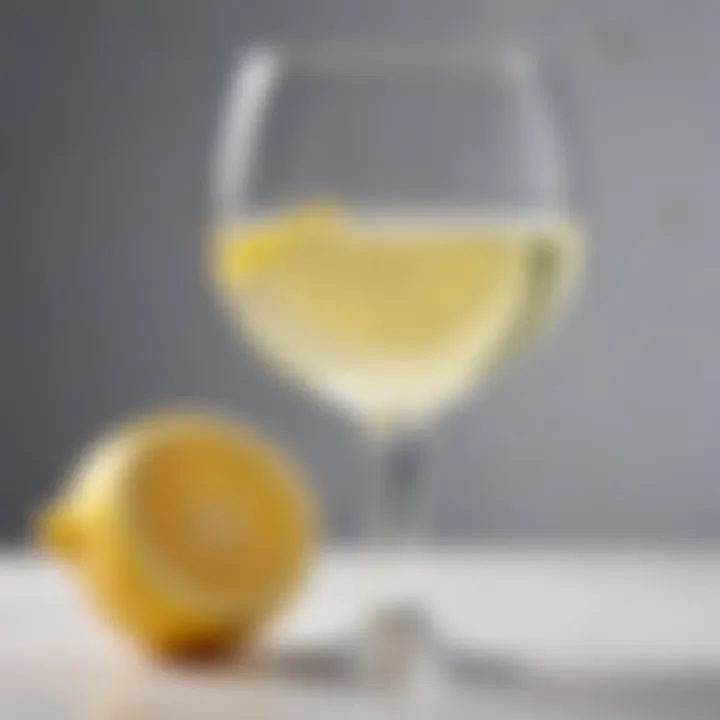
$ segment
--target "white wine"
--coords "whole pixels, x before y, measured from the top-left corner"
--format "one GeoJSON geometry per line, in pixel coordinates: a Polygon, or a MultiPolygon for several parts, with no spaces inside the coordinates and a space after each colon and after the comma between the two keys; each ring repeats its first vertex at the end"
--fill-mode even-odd
{"type": "Polygon", "coordinates": [[[489,371],[522,348],[562,305],[576,270],[579,242],[574,224],[567,219],[520,217],[451,218],[438,216],[314,217],[297,215],[222,225],[214,235],[216,285],[232,315],[239,320],[262,354],[292,376],[335,402],[371,418],[413,422],[441,409],[476,380],[489,376],[489,371]]]}

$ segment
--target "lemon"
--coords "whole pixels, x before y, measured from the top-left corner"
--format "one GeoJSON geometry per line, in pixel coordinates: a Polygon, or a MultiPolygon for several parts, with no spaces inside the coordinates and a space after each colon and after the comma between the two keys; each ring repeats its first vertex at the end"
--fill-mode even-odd
{"type": "Polygon", "coordinates": [[[36,528],[40,541],[53,552],[70,561],[95,606],[116,627],[150,651],[167,655],[199,654],[229,649],[255,635],[297,584],[309,554],[311,531],[309,504],[295,473],[266,441],[224,419],[204,414],[178,413],[149,416],[116,428],[87,450],[73,470],[58,499],[38,515],[36,528]]]}
{"type": "Polygon", "coordinates": [[[325,201],[314,201],[293,209],[279,217],[273,216],[244,223],[231,222],[223,224],[211,236],[210,274],[216,286],[223,288],[234,287],[248,278],[271,266],[279,259],[298,249],[305,249],[312,244],[331,242],[337,237],[341,225],[339,213],[335,204],[325,201]]]}

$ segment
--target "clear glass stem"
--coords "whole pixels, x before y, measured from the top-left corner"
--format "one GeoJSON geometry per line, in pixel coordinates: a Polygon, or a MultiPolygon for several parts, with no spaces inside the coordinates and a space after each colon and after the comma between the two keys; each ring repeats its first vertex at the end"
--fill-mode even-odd
{"type": "Polygon", "coordinates": [[[428,488],[424,471],[425,443],[424,435],[414,430],[395,430],[391,432],[372,433],[372,441],[379,457],[379,470],[371,487],[368,514],[368,545],[372,555],[370,583],[371,593],[365,638],[361,650],[361,670],[363,677],[373,683],[388,686],[404,685],[418,677],[434,650],[430,621],[428,590],[428,561],[427,544],[428,488]]]}

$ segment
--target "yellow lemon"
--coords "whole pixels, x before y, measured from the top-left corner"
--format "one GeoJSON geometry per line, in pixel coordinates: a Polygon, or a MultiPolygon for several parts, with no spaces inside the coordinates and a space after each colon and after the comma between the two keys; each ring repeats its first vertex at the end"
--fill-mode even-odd
{"type": "Polygon", "coordinates": [[[150,416],[115,429],[84,453],[57,500],[38,515],[36,527],[41,543],[73,563],[95,606],[117,627],[150,651],[173,655],[210,653],[231,648],[254,635],[296,584],[309,554],[311,526],[308,502],[293,471],[265,441],[228,421],[207,415],[182,413],[150,416]]]}
{"type": "Polygon", "coordinates": [[[308,245],[336,240],[341,227],[340,216],[335,205],[329,202],[315,201],[294,209],[279,218],[274,216],[243,223],[229,222],[222,225],[211,234],[210,274],[216,286],[222,288],[233,287],[256,273],[274,264],[276,260],[299,248],[306,249],[308,245]]]}

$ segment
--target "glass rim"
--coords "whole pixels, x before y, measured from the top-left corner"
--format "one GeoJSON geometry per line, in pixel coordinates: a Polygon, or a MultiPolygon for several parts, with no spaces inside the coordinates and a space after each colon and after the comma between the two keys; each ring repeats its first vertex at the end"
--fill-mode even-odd
{"type": "Polygon", "coordinates": [[[377,38],[325,38],[317,41],[299,40],[270,40],[266,42],[252,42],[241,45],[236,57],[239,63],[263,61],[299,71],[344,75],[377,72],[403,72],[477,73],[503,71],[522,74],[536,70],[540,63],[540,52],[534,45],[512,38],[502,41],[467,36],[435,39],[409,39],[384,36],[377,38]]]}

